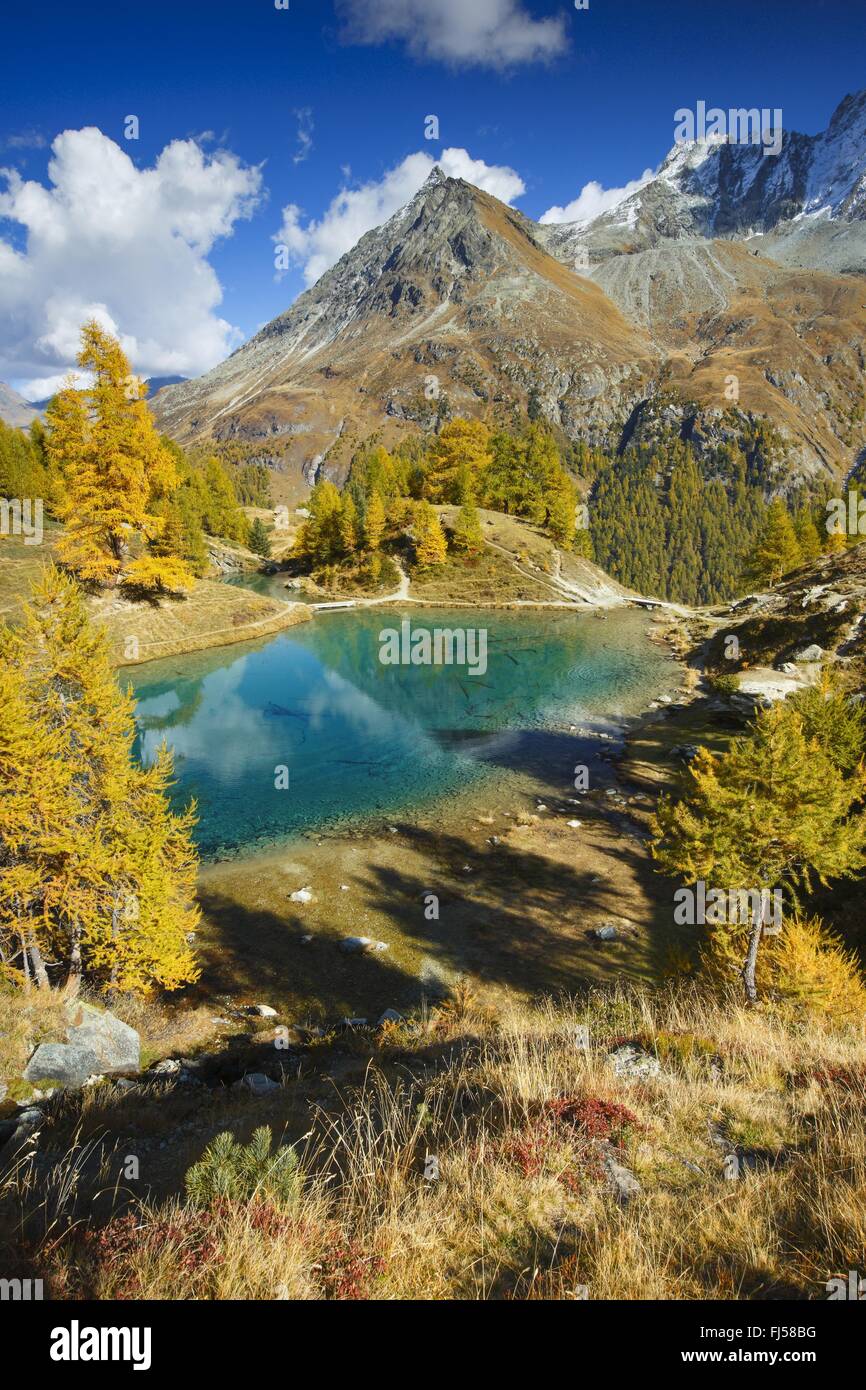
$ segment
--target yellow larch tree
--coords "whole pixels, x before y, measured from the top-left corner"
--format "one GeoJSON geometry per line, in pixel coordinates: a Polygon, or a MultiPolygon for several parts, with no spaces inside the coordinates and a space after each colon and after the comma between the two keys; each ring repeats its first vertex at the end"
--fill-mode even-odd
{"type": "Polygon", "coordinates": [[[149,589],[192,587],[192,576],[180,558],[150,555],[131,557],[131,543],[137,533],[146,543],[159,537],[165,522],[153,509],[154,503],[173,494],[178,484],[174,458],[159,437],[144,399],[145,385],[133,375],[120,343],[93,320],[84,325],[78,365],[92,376],[91,386],[77,391],[71,380],[54,399],[48,411],[47,456],[64,480],[58,513],[65,529],[57,548],[61,559],[82,581],[102,584],[123,582],[149,589]]]}
{"type": "Polygon", "coordinates": [[[171,757],[163,750],[153,767],[143,769],[134,757],[134,701],[115,682],[106,633],[90,624],[78,585],[58,570],[50,568],[36,587],[19,626],[0,628],[4,702],[0,720],[0,775],[14,793],[0,800],[0,943],[18,943],[43,985],[48,977],[37,968],[41,960],[75,984],[83,977],[103,986],[142,992],[156,985],[173,989],[198,974],[186,937],[199,923],[193,896],[196,857],[191,837],[195,807],[177,816],[166,799],[171,775],[171,757]]]}

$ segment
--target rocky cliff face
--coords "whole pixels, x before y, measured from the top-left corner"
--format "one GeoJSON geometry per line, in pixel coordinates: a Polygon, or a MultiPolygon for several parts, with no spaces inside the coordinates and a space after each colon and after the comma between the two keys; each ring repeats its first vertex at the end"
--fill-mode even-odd
{"type": "Polygon", "coordinates": [[[866,236],[866,92],[843,100],[825,133],[817,137],[786,133],[780,155],[720,142],[676,146],[651,181],[592,223],[542,227],[478,189],[436,171],[408,206],[366,236],[289,309],[211,373],[160,392],[155,404],[161,426],[181,440],[210,436],[246,442],[255,456],[285,472],[288,496],[324,473],[341,481],[356,439],[381,428],[388,443],[443,411],[491,418],[536,397],[545,416],[571,438],[617,446],[632,412],[652,394],[663,367],[702,433],[733,403],[744,412],[768,417],[789,441],[790,482],[818,474],[845,475],[863,446],[866,285],[860,276],[831,274],[820,265],[859,269],[859,239],[866,236]]]}

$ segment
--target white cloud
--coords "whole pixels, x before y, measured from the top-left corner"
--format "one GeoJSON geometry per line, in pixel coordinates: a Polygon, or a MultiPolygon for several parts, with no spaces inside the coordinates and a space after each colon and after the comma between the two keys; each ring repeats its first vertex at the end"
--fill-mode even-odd
{"type": "Polygon", "coordinates": [[[321,219],[303,222],[301,209],[293,203],[284,208],[282,226],[273,239],[277,244],[286,246],[292,259],[303,266],[306,284],[312,284],[358,242],[367,231],[382,224],[411,200],[420,189],[437,163],[448,177],[464,179],[509,204],[526,191],[523,180],[514,170],[505,166],[494,166],[472,158],[464,148],[448,148],[435,160],[425,152],[412,153],[377,181],[371,181],[355,189],[341,189],[321,219]]]}
{"type": "Polygon", "coordinates": [[[53,142],[48,185],[23,179],[15,169],[1,170],[0,215],[24,227],[27,245],[21,253],[0,237],[0,379],[20,381],[24,394],[37,399],[49,392],[74,362],[81,322],[95,316],[119,336],[135,370],[142,375],[195,375],[217,364],[239,340],[239,332],[216,313],[223,291],[206,257],[217,240],[231,235],[236,221],[250,216],[261,195],[261,172],[223,149],[207,156],[193,139],[174,141],[163,150],[152,168],[139,169],[117,144],[93,127],[62,132],[53,142]]]}
{"type": "Polygon", "coordinates": [[[555,206],[546,211],[540,219],[541,224],[578,222],[587,223],[615,206],[627,197],[646,185],[654,176],[654,171],[647,168],[640,177],[619,188],[606,189],[596,181],[591,181],[584,185],[578,197],[564,207],[555,206]]]}
{"type": "Polygon", "coordinates": [[[568,46],[563,16],[537,20],[528,12],[521,0],[340,0],[339,7],[347,22],[343,37],[349,42],[372,44],[393,40],[404,40],[411,54],[417,58],[443,61],[456,66],[482,66],[505,69],[524,63],[549,60],[563,53],[568,46]]]}
{"type": "Polygon", "coordinates": [[[313,149],[313,132],[314,128],[313,113],[311,107],[305,107],[294,111],[298,122],[297,137],[297,149],[292,161],[297,165],[306,161],[313,149]]]}
{"type": "Polygon", "coordinates": [[[43,134],[33,127],[11,134],[4,139],[0,140],[0,148],[12,150],[32,150],[45,148],[48,143],[43,134]]]}

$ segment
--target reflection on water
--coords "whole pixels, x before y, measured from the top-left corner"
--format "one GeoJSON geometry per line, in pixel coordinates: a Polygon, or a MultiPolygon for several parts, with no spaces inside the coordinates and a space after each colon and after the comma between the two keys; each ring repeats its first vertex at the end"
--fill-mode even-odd
{"type": "Polygon", "coordinates": [[[199,845],[208,856],[272,844],[297,831],[398,812],[478,782],[496,767],[544,761],[555,745],[545,731],[577,721],[636,711],[670,682],[672,667],[664,653],[646,639],[646,616],[630,611],[609,614],[604,622],[562,611],[502,612],[394,608],[322,615],[257,647],[237,647],[151,664],[137,672],[139,746],[146,761],[164,738],[174,750],[178,801],[195,796],[200,808],[199,845]],[[411,614],[413,629],[469,625],[488,629],[488,669],[482,678],[456,667],[383,666],[379,661],[379,632],[411,614]],[[277,790],[276,769],[289,771],[289,790],[277,790]]]}

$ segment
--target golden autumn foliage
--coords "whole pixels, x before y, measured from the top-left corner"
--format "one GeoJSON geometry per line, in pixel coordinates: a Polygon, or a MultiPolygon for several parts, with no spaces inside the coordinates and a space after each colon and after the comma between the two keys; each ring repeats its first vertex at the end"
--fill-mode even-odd
{"type": "Polygon", "coordinates": [[[433,447],[425,483],[427,494],[431,500],[456,503],[462,501],[461,492],[468,482],[474,495],[478,495],[481,477],[491,461],[491,438],[489,428],[481,421],[457,418],[446,425],[439,434],[433,447]]]}
{"type": "Polygon", "coordinates": [[[17,962],[44,985],[50,977],[85,977],[102,986],[141,992],[158,985],[171,990],[197,978],[198,971],[186,937],[199,923],[194,897],[197,856],[191,839],[195,806],[178,816],[171,811],[167,796],[172,770],[170,754],[163,748],[152,767],[142,768],[134,758],[134,701],[115,682],[105,633],[89,624],[80,591],[73,580],[50,568],[36,587],[18,627],[0,626],[0,828],[0,950],[6,963],[17,962]]]}
{"type": "MultiPolygon", "coordinates": [[[[147,541],[159,539],[165,522],[153,506],[176,491],[178,482],[174,458],[159,437],[144,398],[146,386],[133,375],[121,345],[94,320],[84,325],[78,364],[92,375],[92,386],[76,391],[71,381],[53,400],[48,411],[47,457],[64,480],[58,511],[65,530],[58,547],[61,559],[81,580],[100,584],[115,583],[125,576],[133,536],[138,533],[147,541]]],[[[139,570],[139,580],[154,588],[191,587],[192,578],[185,565],[174,556],[168,561],[153,555],[147,567],[139,570]]]]}
{"type": "Polygon", "coordinates": [[[445,535],[435,509],[430,503],[422,501],[416,504],[414,526],[417,568],[424,569],[444,563],[447,557],[447,548],[445,535]]]}

